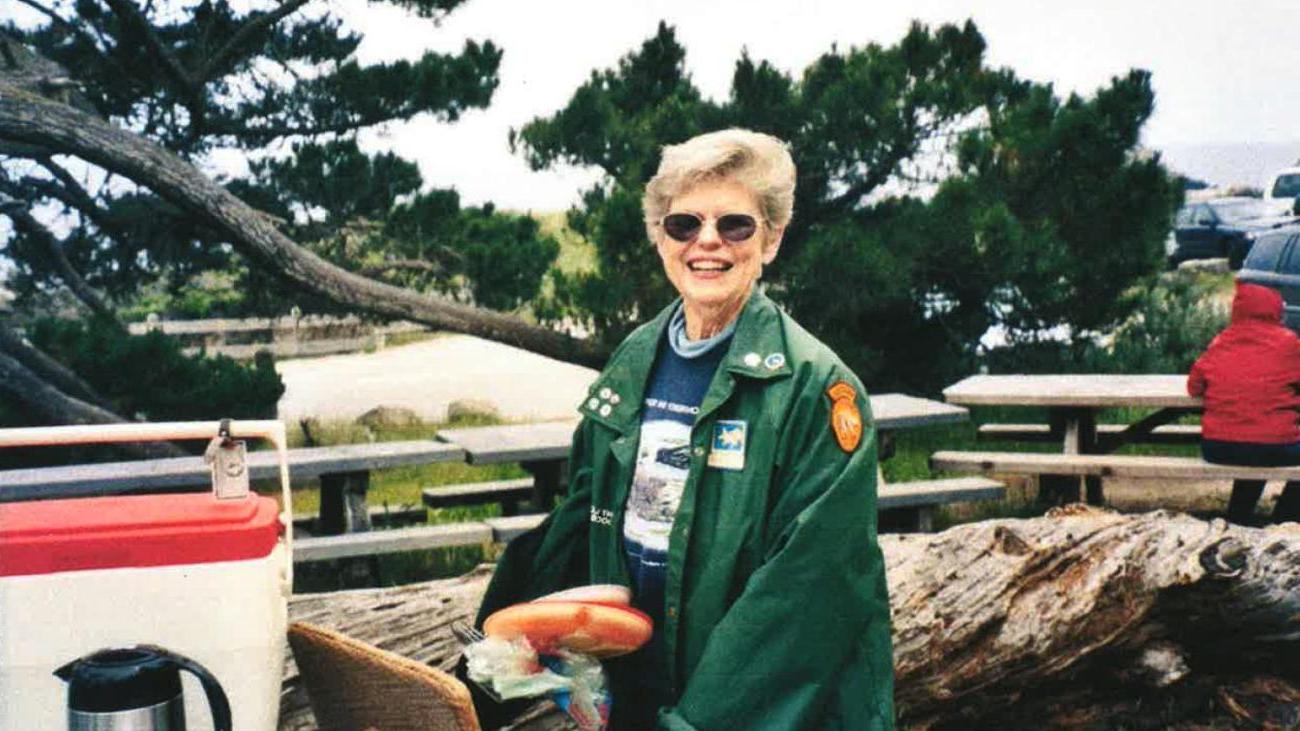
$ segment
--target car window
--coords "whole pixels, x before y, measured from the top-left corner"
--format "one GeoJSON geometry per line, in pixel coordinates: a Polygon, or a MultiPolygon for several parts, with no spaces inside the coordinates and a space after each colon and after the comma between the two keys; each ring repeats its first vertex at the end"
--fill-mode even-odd
{"type": "Polygon", "coordinates": [[[1182,227],[1190,226],[1194,224],[1194,206],[1183,206],[1178,210],[1175,220],[1175,226],[1182,227]]]}
{"type": "Polygon", "coordinates": [[[1293,198],[1300,194],[1300,173],[1278,175],[1276,179],[1272,190],[1270,196],[1274,198],[1293,198]]]}
{"type": "Polygon", "coordinates": [[[1287,234],[1275,234],[1260,237],[1252,247],[1245,261],[1243,268],[1247,269],[1271,272],[1276,270],[1279,258],[1285,244],[1291,237],[1287,234]]]}
{"type": "Polygon", "coordinates": [[[1211,206],[1220,220],[1230,223],[1265,217],[1271,215],[1271,208],[1260,200],[1244,200],[1221,203],[1212,203],[1211,206]]]}
{"type": "MultiPolygon", "coordinates": [[[[1300,274],[1300,251],[1294,245],[1288,249],[1287,259],[1280,271],[1285,274],[1300,274]]],[[[1292,236],[1289,240],[1294,241],[1296,237],[1292,236]]]]}
{"type": "Polygon", "coordinates": [[[1195,225],[1210,225],[1214,224],[1216,219],[1208,206],[1202,205],[1197,205],[1194,210],[1194,221],[1195,225]]]}

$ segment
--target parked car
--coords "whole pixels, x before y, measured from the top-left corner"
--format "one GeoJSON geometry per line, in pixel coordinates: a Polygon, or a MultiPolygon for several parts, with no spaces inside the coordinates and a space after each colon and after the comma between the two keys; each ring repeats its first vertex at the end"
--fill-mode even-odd
{"type": "Polygon", "coordinates": [[[1297,199],[1300,195],[1300,167],[1289,167],[1276,172],[1267,180],[1263,189],[1263,200],[1275,212],[1280,214],[1291,213],[1296,213],[1297,199]]]}
{"type": "Polygon", "coordinates": [[[1254,283],[1277,289],[1283,295],[1285,324],[1294,330],[1300,331],[1300,223],[1266,232],[1258,236],[1237,277],[1239,281],[1254,283]]]}
{"type": "Polygon", "coordinates": [[[1295,215],[1277,216],[1269,206],[1259,199],[1242,197],[1225,197],[1185,205],[1176,214],[1174,229],[1175,247],[1168,260],[1171,267],[1175,267],[1183,261],[1204,258],[1227,258],[1231,269],[1240,268],[1256,237],[1263,232],[1296,221],[1295,215]]]}

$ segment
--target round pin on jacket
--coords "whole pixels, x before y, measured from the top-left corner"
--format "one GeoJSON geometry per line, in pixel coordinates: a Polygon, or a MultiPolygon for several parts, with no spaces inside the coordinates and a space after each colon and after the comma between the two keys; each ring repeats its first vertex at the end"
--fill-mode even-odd
{"type": "Polygon", "coordinates": [[[768,355],[764,361],[765,367],[770,370],[776,370],[781,368],[785,363],[785,358],[784,353],[776,352],[768,355]]]}
{"type": "Polygon", "coordinates": [[[743,361],[746,366],[753,368],[758,366],[761,361],[761,357],[758,353],[750,352],[743,357],[743,361]]]}

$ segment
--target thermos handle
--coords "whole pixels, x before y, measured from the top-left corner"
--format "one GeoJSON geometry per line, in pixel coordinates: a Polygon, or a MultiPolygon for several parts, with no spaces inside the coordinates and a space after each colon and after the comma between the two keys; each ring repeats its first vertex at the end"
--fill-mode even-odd
{"type": "Polygon", "coordinates": [[[213,675],[198,662],[172,652],[158,648],[154,649],[164,655],[182,669],[194,675],[200,682],[207,697],[213,722],[214,731],[232,731],[232,717],[230,705],[222,687],[213,675]]]}
{"type": "MultiPolygon", "coordinates": [[[[183,440],[209,440],[221,433],[223,426],[222,422],[173,422],[147,423],[129,423],[0,429],[0,448],[33,446],[183,440]]],[[[284,573],[287,587],[293,587],[293,532],[292,505],[287,456],[287,438],[284,424],[277,420],[229,421],[226,427],[230,437],[256,437],[268,440],[276,447],[282,492],[282,506],[281,519],[284,529],[286,555],[284,573]]]]}

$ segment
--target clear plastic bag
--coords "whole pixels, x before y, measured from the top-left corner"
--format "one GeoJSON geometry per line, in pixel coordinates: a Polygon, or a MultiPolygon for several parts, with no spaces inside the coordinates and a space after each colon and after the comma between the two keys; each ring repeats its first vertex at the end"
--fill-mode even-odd
{"type": "Polygon", "coordinates": [[[511,641],[494,638],[488,638],[464,646],[469,678],[493,695],[505,699],[549,696],[585,731],[601,731],[608,723],[610,704],[607,679],[600,662],[593,657],[561,650],[540,657],[526,639],[521,638],[511,641]]]}

